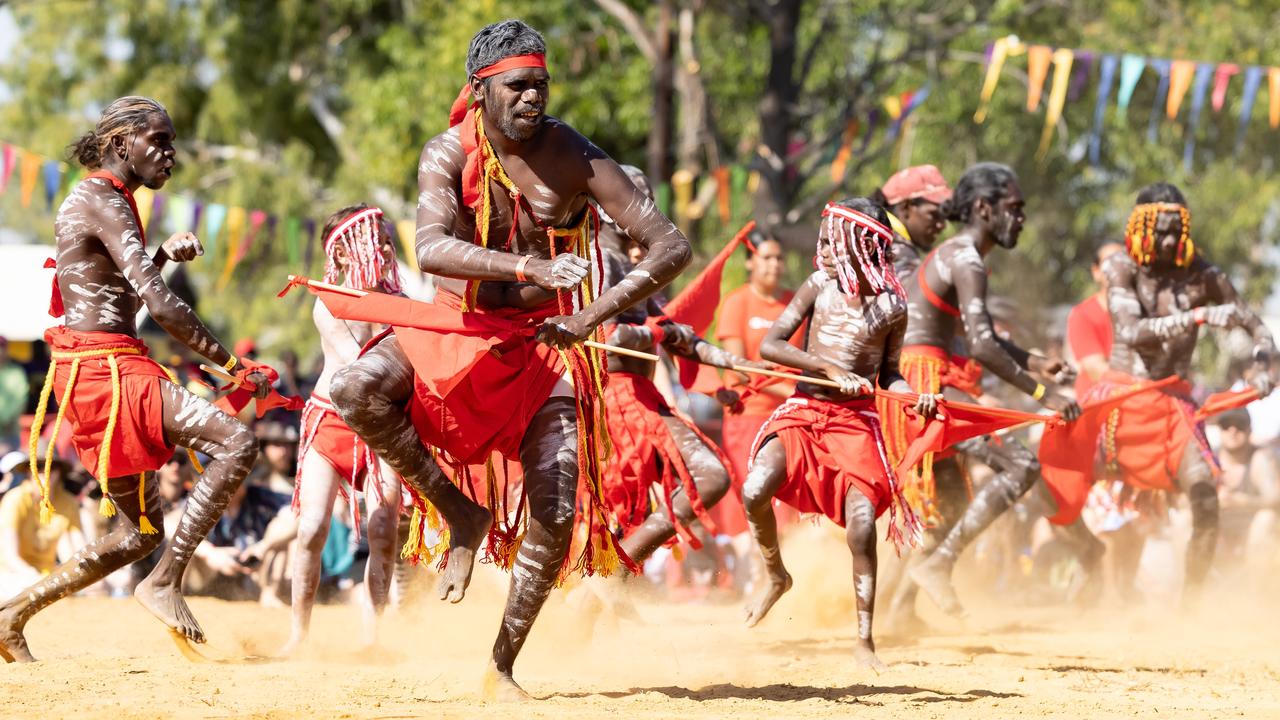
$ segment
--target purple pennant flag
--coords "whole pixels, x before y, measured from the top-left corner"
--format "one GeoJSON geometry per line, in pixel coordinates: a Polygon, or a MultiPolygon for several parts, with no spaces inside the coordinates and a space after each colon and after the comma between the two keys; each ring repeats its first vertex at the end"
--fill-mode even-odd
{"type": "Polygon", "coordinates": [[[1087,84],[1089,75],[1095,58],[1095,52],[1080,50],[1075,52],[1072,68],[1072,73],[1068,88],[1068,102],[1077,102],[1081,96],[1087,84]]]}
{"type": "Polygon", "coordinates": [[[1241,110],[1235,144],[1234,152],[1237,156],[1242,149],[1256,98],[1264,72],[1264,68],[1257,66],[1250,66],[1245,72],[1241,110]]]}
{"type": "Polygon", "coordinates": [[[203,215],[204,203],[195,199],[192,203],[192,212],[188,229],[191,233],[198,233],[199,225],[203,215]]]}
{"type": "Polygon", "coordinates": [[[1094,113],[1093,127],[1089,139],[1089,160],[1092,165],[1098,165],[1100,160],[1100,140],[1105,117],[1105,112],[1116,73],[1118,62],[1116,55],[1105,55],[1101,57],[1099,85],[1094,113]]]}
{"type": "Polygon", "coordinates": [[[1184,146],[1183,163],[1184,167],[1188,172],[1191,168],[1195,142],[1195,135],[1198,127],[1210,81],[1214,73],[1214,67],[1207,63],[1201,63],[1197,65],[1193,83],[1191,107],[1188,123],[1185,133],[1186,138],[1184,146]]]}
{"type": "Polygon", "coordinates": [[[1169,89],[1170,79],[1171,61],[1164,59],[1149,59],[1148,64],[1155,68],[1159,74],[1159,83],[1149,122],[1147,136],[1148,142],[1155,142],[1157,138],[1159,119],[1165,113],[1166,97],[1169,89]]]}
{"type": "MultiPolygon", "coordinates": [[[[157,230],[163,233],[163,224],[167,203],[166,196],[157,191],[154,195],[151,214],[148,221],[148,229],[155,231],[157,230]]],[[[162,241],[168,238],[161,238],[162,241]]]]}

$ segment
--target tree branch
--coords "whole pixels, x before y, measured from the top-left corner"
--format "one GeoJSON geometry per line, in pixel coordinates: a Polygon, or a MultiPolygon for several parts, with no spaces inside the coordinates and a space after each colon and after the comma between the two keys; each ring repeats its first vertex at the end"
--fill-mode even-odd
{"type": "Polygon", "coordinates": [[[658,56],[656,40],[645,26],[641,18],[628,6],[620,0],[595,0],[596,4],[607,13],[611,15],[627,30],[643,56],[652,64],[657,62],[658,56]]]}

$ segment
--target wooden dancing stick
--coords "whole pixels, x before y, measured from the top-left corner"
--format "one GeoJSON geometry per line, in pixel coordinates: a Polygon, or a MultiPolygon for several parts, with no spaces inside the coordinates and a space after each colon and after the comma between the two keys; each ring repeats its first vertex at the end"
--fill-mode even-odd
{"type": "Polygon", "coordinates": [[[215,377],[238,386],[239,384],[235,377],[227,373],[221,368],[216,368],[202,362],[198,367],[211,376],[215,377]]]}

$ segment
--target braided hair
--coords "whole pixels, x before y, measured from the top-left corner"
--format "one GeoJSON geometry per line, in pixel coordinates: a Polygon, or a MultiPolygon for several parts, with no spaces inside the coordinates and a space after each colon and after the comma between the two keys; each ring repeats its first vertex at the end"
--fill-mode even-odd
{"type": "MultiPolygon", "coordinates": [[[[905,299],[906,293],[896,274],[892,260],[893,233],[888,226],[888,217],[884,208],[867,198],[855,197],[826,205],[822,213],[829,241],[837,279],[842,292],[851,296],[859,294],[859,280],[853,264],[855,261],[873,293],[892,292],[905,299]]],[[[819,269],[826,269],[820,252],[816,257],[819,269]]]]}
{"type": "Polygon", "coordinates": [[[85,134],[69,147],[69,154],[85,168],[91,170],[96,170],[102,167],[104,157],[110,144],[114,138],[127,135],[144,128],[154,114],[168,116],[166,108],[156,100],[140,96],[124,96],[110,103],[103,111],[94,129],[85,134]]]}
{"type": "Polygon", "coordinates": [[[327,258],[324,279],[328,283],[337,283],[342,273],[337,264],[336,249],[340,245],[346,254],[345,284],[359,289],[382,288],[389,293],[399,293],[402,289],[398,268],[392,259],[389,276],[383,281],[383,272],[388,262],[381,248],[381,237],[383,213],[381,209],[360,203],[339,210],[329,217],[324,229],[324,247],[327,258]]]}
{"type": "Polygon", "coordinates": [[[1148,265],[1155,261],[1156,227],[1161,212],[1175,212],[1180,216],[1181,230],[1174,261],[1177,267],[1188,267],[1195,256],[1195,247],[1190,235],[1191,216],[1184,196],[1177,187],[1167,183],[1155,183],[1144,188],[1138,193],[1137,202],[1126,224],[1125,245],[1130,256],[1139,264],[1148,265]]]}

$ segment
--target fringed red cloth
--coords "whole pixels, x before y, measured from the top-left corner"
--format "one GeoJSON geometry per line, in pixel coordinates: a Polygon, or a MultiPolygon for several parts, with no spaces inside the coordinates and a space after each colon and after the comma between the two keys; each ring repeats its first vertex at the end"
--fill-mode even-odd
{"type": "Polygon", "coordinates": [[[351,510],[352,526],[358,541],[360,532],[359,505],[352,495],[364,490],[366,478],[371,478],[376,482],[380,481],[380,465],[376,456],[360,437],[346,425],[329,399],[314,392],[303,408],[300,426],[300,436],[292,508],[296,514],[300,512],[300,493],[304,482],[303,467],[306,456],[313,452],[318,453],[340,477],[339,491],[351,510]]]}
{"type": "Polygon", "coordinates": [[[715,452],[727,472],[732,473],[732,465],[722,451],[689,420],[673,412],[649,378],[630,372],[612,372],[605,393],[609,431],[615,452],[605,470],[604,495],[624,537],[641,525],[651,512],[650,487],[656,483],[661,485],[661,501],[677,530],[678,535],[696,549],[702,547],[700,542],[672,511],[672,498],[677,486],[683,490],[698,520],[714,535],[717,529],[701,499],[694,481],[666,424],[664,416],[677,418],[715,452]]]}
{"type": "Polygon", "coordinates": [[[456,483],[495,514],[487,548],[488,559],[509,569],[524,533],[527,518],[523,489],[508,492],[508,479],[494,471],[493,452],[518,465],[520,444],[534,415],[545,404],[561,377],[571,379],[577,411],[580,494],[578,530],[560,578],[574,572],[610,574],[621,564],[634,572],[639,568],[623,553],[609,529],[602,496],[602,461],[609,451],[603,404],[603,353],[580,346],[563,352],[532,340],[542,321],[561,312],[558,300],[528,311],[511,308],[462,312],[463,298],[441,291],[432,304],[374,292],[358,297],[308,285],[336,318],[388,324],[415,371],[415,392],[409,403],[410,417],[423,442],[451,469],[456,483]],[[471,467],[486,466],[484,483],[474,479],[471,467]],[[509,497],[518,498],[516,507],[509,508],[509,497]]]}
{"type": "Polygon", "coordinates": [[[168,371],[147,356],[147,347],[141,340],[124,334],[73,330],[60,326],[47,329],[44,338],[55,361],[52,365],[52,392],[60,407],[59,416],[70,422],[73,446],[82,464],[95,477],[118,478],[158,469],[172,457],[175,447],[165,436],[160,381],[171,381],[168,371]],[[98,468],[104,452],[108,454],[108,468],[98,468]],[[103,448],[103,438],[110,434],[109,448],[103,448]]]}
{"type": "Polygon", "coordinates": [[[776,409],[758,433],[751,452],[752,461],[767,440],[775,435],[784,445],[788,479],[774,497],[804,513],[821,513],[842,527],[846,526],[845,497],[854,487],[875,505],[877,517],[888,510],[890,514],[888,537],[899,548],[915,545],[924,529],[919,519],[904,497],[887,454],[874,401],[871,397],[837,403],[798,393],[776,409]]]}
{"type": "MultiPolygon", "coordinates": [[[[919,461],[906,464],[902,462],[914,437],[908,416],[884,395],[879,394],[877,407],[885,426],[886,443],[891,461],[900,470],[908,499],[930,528],[942,520],[936,508],[936,491],[933,470],[933,461],[946,456],[946,445],[936,453],[926,453],[919,461]]],[[[911,387],[918,393],[938,394],[946,387],[953,387],[975,397],[981,395],[982,368],[976,361],[951,354],[940,348],[924,345],[912,345],[902,348],[899,360],[899,371],[911,387]]]]}
{"type": "Polygon", "coordinates": [[[1081,406],[1083,416],[1072,424],[1049,428],[1042,439],[1039,456],[1044,479],[1058,505],[1058,512],[1050,519],[1054,524],[1068,525],[1079,517],[1094,481],[1100,451],[1103,464],[1118,472],[1126,483],[1140,490],[1172,490],[1186,444],[1194,440],[1212,469],[1217,472],[1218,466],[1203,432],[1203,425],[1196,417],[1196,406],[1190,395],[1190,385],[1176,376],[1157,381],[1144,380],[1116,371],[1109,371],[1090,390],[1081,406]]]}

